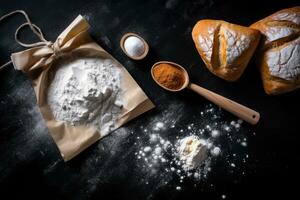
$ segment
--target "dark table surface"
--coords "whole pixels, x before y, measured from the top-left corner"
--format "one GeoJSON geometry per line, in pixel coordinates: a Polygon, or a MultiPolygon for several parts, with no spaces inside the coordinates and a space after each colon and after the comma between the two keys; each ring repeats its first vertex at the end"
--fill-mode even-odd
{"type": "MultiPolygon", "coordinates": [[[[299,163],[300,159],[299,153],[300,139],[299,132],[300,90],[279,96],[268,96],[264,93],[259,75],[254,62],[250,62],[248,68],[240,80],[234,83],[228,83],[212,75],[205,67],[194,47],[191,37],[192,26],[199,20],[206,18],[221,19],[246,26],[278,10],[296,5],[297,1],[268,1],[256,0],[248,1],[210,0],[186,1],[175,0],[127,1],[101,0],[79,1],[53,0],[37,1],[1,0],[0,5],[0,15],[16,9],[24,9],[30,16],[33,22],[42,29],[47,39],[54,41],[58,34],[79,14],[85,15],[91,25],[90,33],[94,39],[126,67],[157,107],[153,110],[139,117],[92,146],[69,162],[64,163],[41,117],[29,79],[21,72],[15,71],[11,65],[0,72],[1,81],[0,88],[0,187],[1,199],[11,199],[18,197],[36,199],[99,199],[103,198],[116,199],[177,199],[195,197],[199,199],[221,199],[223,194],[228,199],[268,198],[281,197],[288,199],[298,194],[299,163]],[[257,110],[261,113],[261,120],[257,126],[243,125],[242,134],[247,134],[248,144],[245,150],[250,159],[234,171],[230,171],[219,160],[214,164],[212,173],[205,180],[195,186],[193,180],[188,180],[181,184],[183,190],[179,191],[174,189],[177,183],[173,178],[164,187],[158,184],[160,177],[150,177],[147,183],[141,181],[142,177],[135,154],[137,137],[143,138],[145,134],[140,127],[149,124],[167,112],[171,118],[180,114],[181,118],[177,123],[178,127],[203,120],[199,113],[210,103],[188,90],[178,94],[170,94],[157,87],[150,77],[149,70],[152,64],[160,60],[168,60],[180,63],[185,66],[194,82],[257,110]],[[119,39],[125,32],[137,32],[147,40],[151,48],[150,53],[145,60],[138,62],[131,61],[124,55],[119,47],[119,39]],[[176,105],[181,108],[176,110],[176,105]],[[175,109],[169,108],[175,105],[175,109]],[[130,134],[124,133],[129,130],[130,134]]],[[[0,24],[0,60],[1,64],[8,60],[10,53],[22,50],[13,39],[14,30],[24,21],[19,15],[0,24]]],[[[36,40],[28,30],[20,34],[27,42],[36,40]]],[[[222,112],[222,120],[229,122],[237,118],[226,112],[222,112]]],[[[179,128],[175,128],[171,134],[179,134],[179,128]]],[[[170,130],[159,133],[164,136],[170,134],[170,130]]]]}

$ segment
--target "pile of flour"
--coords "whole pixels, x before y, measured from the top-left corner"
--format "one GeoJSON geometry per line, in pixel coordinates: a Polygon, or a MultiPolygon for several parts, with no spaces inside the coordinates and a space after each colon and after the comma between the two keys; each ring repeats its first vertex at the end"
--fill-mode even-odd
{"type": "Polygon", "coordinates": [[[203,139],[199,139],[197,136],[193,135],[184,138],[179,141],[178,147],[177,149],[179,158],[183,163],[182,167],[186,170],[191,170],[196,168],[199,166],[207,159],[208,155],[208,150],[212,145],[212,144],[203,139]]]}
{"type": "Polygon", "coordinates": [[[53,79],[48,89],[48,103],[56,120],[67,122],[73,125],[86,125],[96,127],[102,134],[106,134],[114,129],[116,121],[119,119],[123,104],[122,102],[121,77],[121,73],[116,63],[112,59],[89,58],[75,58],[70,56],[56,63],[56,71],[53,79]]]}

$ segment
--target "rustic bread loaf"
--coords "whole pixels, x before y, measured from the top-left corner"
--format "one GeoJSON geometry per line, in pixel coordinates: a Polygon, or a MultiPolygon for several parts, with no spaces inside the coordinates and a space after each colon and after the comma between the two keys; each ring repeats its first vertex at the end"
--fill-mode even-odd
{"type": "Polygon", "coordinates": [[[251,25],[250,27],[258,30],[263,34],[262,39],[258,49],[257,56],[258,64],[260,69],[264,87],[267,94],[279,94],[288,92],[300,87],[300,6],[292,8],[285,9],[275,13],[251,25]]]}
{"type": "Polygon", "coordinates": [[[238,79],[242,75],[259,42],[260,36],[259,31],[250,28],[237,25],[229,23],[224,21],[218,20],[200,20],[194,27],[192,32],[192,36],[196,47],[200,55],[207,67],[211,72],[219,77],[224,79],[228,81],[234,81],[238,79]]]}

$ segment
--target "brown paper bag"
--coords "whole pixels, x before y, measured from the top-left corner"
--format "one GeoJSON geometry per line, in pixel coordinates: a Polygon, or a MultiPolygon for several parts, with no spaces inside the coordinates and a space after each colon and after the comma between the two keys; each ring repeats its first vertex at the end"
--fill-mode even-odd
{"type": "Polygon", "coordinates": [[[24,51],[11,54],[11,60],[15,69],[20,70],[29,75],[36,94],[37,102],[50,133],[58,147],[64,160],[67,161],[71,159],[93,143],[102,138],[104,134],[98,131],[93,127],[88,127],[83,125],[73,126],[65,122],[56,121],[47,103],[47,90],[49,83],[48,75],[51,68],[57,59],[66,54],[74,54],[78,56],[108,58],[114,60],[123,73],[122,82],[124,94],[124,104],[120,117],[117,121],[115,128],[122,126],[123,124],[154,107],[153,103],[149,99],[123,66],[119,63],[107,52],[91,39],[87,31],[89,27],[88,23],[80,14],[58,37],[54,43],[45,40],[41,31],[38,27],[31,23],[28,17],[27,22],[18,28],[16,34],[16,39],[18,43],[26,47],[34,47],[24,51]],[[26,25],[35,30],[42,42],[32,44],[25,44],[19,41],[17,36],[20,29],[26,25]]]}

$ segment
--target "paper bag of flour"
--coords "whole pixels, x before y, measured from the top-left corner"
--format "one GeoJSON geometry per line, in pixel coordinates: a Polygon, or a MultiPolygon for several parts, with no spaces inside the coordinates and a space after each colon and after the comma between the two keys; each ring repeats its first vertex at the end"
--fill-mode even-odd
{"type": "Polygon", "coordinates": [[[18,43],[26,47],[32,47],[24,51],[11,54],[11,60],[15,69],[22,71],[30,77],[36,96],[38,105],[50,133],[58,147],[64,160],[67,161],[73,158],[90,145],[137,116],[153,108],[153,104],[123,66],[108,53],[90,38],[88,31],[89,25],[87,21],[80,15],[60,34],[55,42],[46,41],[40,29],[32,24],[24,11],[15,11],[14,13],[21,13],[26,16],[27,22],[18,28],[16,34],[16,39],[18,43]],[[19,41],[17,36],[20,29],[28,25],[42,41],[34,44],[25,44],[19,41]]]}

